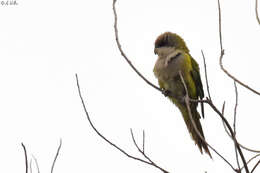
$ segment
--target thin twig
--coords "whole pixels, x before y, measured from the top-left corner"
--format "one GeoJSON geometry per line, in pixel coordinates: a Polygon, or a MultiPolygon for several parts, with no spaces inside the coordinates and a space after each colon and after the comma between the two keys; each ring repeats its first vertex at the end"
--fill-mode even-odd
{"type": "Polygon", "coordinates": [[[234,81],[235,95],[235,103],[234,112],[234,116],[233,125],[234,135],[236,135],[236,117],[237,113],[238,99],[238,92],[236,82],[234,81]]]}
{"type": "Polygon", "coordinates": [[[186,84],[181,73],[181,71],[179,71],[179,74],[184,87],[186,92],[185,100],[186,106],[188,110],[189,119],[191,120],[193,128],[195,129],[195,131],[202,141],[210,148],[220,157],[235,171],[236,171],[236,170],[229,161],[222,156],[219,152],[210,145],[208,143],[200,133],[198,129],[197,128],[191,113],[190,106],[189,101],[190,103],[190,99],[188,95],[188,92],[186,84]]]}
{"type": "MultiPolygon", "coordinates": [[[[234,136],[236,136],[236,117],[237,113],[238,101],[238,92],[237,88],[236,81],[234,81],[235,95],[235,100],[234,115],[233,124],[234,136]]],[[[240,167],[238,156],[237,148],[236,147],[235,142],[234,144],[235,148],[235,152],[237,165],[239,170],[241,170],[240,167]]]]}
{"type": "Polygon", "coordinates": [[[32,156],[36,165],[37,171],[39,173],[40,173],[39,165],[37,160],[35,156],[33,154],[32,156]]]}
{"type": "Polygon", "coordinates": [[[222,115],[224,116],[225,105],[225,101],[223,102],[222,111],[222,115]]]}
{"type": "Polygon", "coordinates": [[[218,0],[218,7],[219,17],[218,15],[219,19],[219,37],[220,41],[221,55],[223,51],[223,55],[224,54],[223,50],[222,41],[222,29],[220,28],[222,28],[221,24],[222,26],[221,19],[221,10],[220,1],[218,0]]]}
{"type": "Polygon", "coordinates": [[[222,38],[221,23],[221,9],[219,0],[218,0],[218,4],[219,18],[219,36],[220,40],[221,54],[219,59],[219,63],[222,70],[223,71],[231,78],[244,87],[251,91],[260,96],[260,92],[257,91],[253,89],[239,80],[228,72],[224,67],[222,62],[224,54],[224,51],[222,43],[222,38]]]}
{"type": "MultiPolygon", "coordinates": [[[[223,71],[230,77],[243,86],[254,92],[259,95],[260,95],[260,93],[257,92],[238,80],[233,76],[229,74],[225,68],[223,67],[222,60],[224,55],[224,51],[222,43],[222,30],[221,23],[222,25],[221,18],[221,11],[220,0],[218,0],[218,4],[219,20],[219,32],[220,46],[221,50],[220,59],[220,66],[223,71]]],[[[246,173],[249,173],[248,167],[247,167],[245,159],[243,154],[238,143],[234,134],[231,127],[230,126],[226,119],[222,116],[220,112],[218,110],[220,117],[221,115],[222,120],[224,120],[229,130],[236,147],[240,155],[242,161],[244,165],[246,173]]],[[[210,106],[214,109],[212,106],[216,107],[213,105],[210,106]]]]}
{"type": "Polygon", "coordinates": [[[117,46],[121,54],[127,62],[131,67],[138,75],[140,77],[148,84],[154,88],[161,92],[165,92],[164,91],[152,83],[143,76],[135,67],[127,57],[123,50],[122,49],[121,45],[119,41],[118,31],[117,24],[117,14],[115,6],[116,2],[116,0],[113,0],[113,4],[114,20],[114,27],[115,35],[117,46]]]}
{"type": "Polygon", "coordinates": [[[222,61],[224,53],[224,51],[223,49],[220,57],[220,66],[223,71],[231,78],[241,85],[242,86],[246,88],[254,93],[258,95],[260,95],[260,93],[257,91],[253,89],[239,80],[228,72],[224,67],[222,61]]]}
{"type": "MultiPolygon", "coordinates": [[[[224,128],[229,137],[233,140],[232,136],[229,132],[227,128],[225,123],[227,123],[222,119],[221,114],[224,118],[225,101],[222,107],[222,113],[220,113],[213,103],[212,102],[212,101],[207,98],[204,100],[198,100],[189,98],[189,101],[194,102],[201,102],[206,103],[211,106],[216,113],[221,117],[223,125],[224,128]]],[[[260,150],[257,150],[249,148],[243,145],[237,141],[238,145],[242,148],[248,151],[256,153],[260,153],[260,150]]]]}
{"type": "Polygon", "coordinates": [[[237,148],[234,142],[235,152],[236,160],[238,168],[238,170],[242,170],[241,169],[239,161],[237,148]]]}
{"type": "MultiPolygon", "coordinates": [[[[220,42],[221,52],[219,60],[219,64],[220,64],[222,70],[230,77],[235,81],[241,85],[245,87],[255,93],[259,95],[260,95],[260,93],[256,91],[244,84],[238,80],[228,72],[227,71],[223,66],[222,60],[224,55],[224,51],[222,43],[222,37],[221,16],[221,12],[220,1],[218,0],[218,4],[219,18],[219,34],[220,42]]],[[[256,153],[260,152],[260,151],[248,148],[241,144],[237,142],[240,147],[244,149],[252,152],[256,152],[256,153]]],[[[233,139],[231,134],[226,130],[226,126],[224,125],[226,131],[229,136],[233,139]]],[[[211,106],[214,104],[210,104],[211,106]]],[[[257,6],[257,1],[256,4],[257,6]]],[[[223,124],[225,124],[224,122],[223,124]]]]}
{"type": "Polygon", "coordinates": [[[117,149],[128,157],[133,159],[138,160],[147,164],[148,164],[150,163],[146,161],[132,156],[127,153],[122,149],[115,144],[113,143],[104,136],[98,131],[94,125],[91,120],[88,112],[86,108],[85,103],[82,96],[79,83],[77,73],[76,75],[76,79],[78,91],[81,101],[82,105],[83,105],[84,111],[90,124],[92,128],[97,134],[99,136],[108,143],[117,149]]]}
{"type": "Polygon", "coordinates": [[[145,153],[145,151],[144,153],[138,145],[135,139],[132,129],[130,129],[131,134],[132,138],[134,144],[138,150],[151,164],[152,165],[157,168],[161,170],[161,171],[165,173],[170,173],[164,169],[160,167],[148,157],[145,153]]]}
{"type": "Polygon", "coordinates": [[[145,152],[145,131],[143,129],[143,147],[142,150],[144,154],[145,152]]]}
{"type": "MultiPolygon", "coordinates": [[[[247,165],[254,159],[258,157],[259,155],[260,157],[260,154],[258,154],[254,156],[247,161],[247,165]]],[[[244,167],[241,168],[241,169],[242,170],[244,167]]]]}
{"type": "Polygon", "coordinates": [[[246,147],[240,143],[239,144],[241,147],[242,148],[248,151],[256,153],[260,153],[260,150],[257,150],[246,147]]]}
{"type": "MultiPolygon", "coordinates": [[[[228,135],[229,136],[231,137],[232,140],[232,138],[226,126],[224,121],[222,119],[223,126],[225,131],[228,135]]],[[[222,113],[221,111],[223,118],[224,116],[225,111],[224,113],[225,107],[225,100],[222,107],[222,113]]]]}
{"type": "Polygon", "coordinates": [[[238,152],[244,165],[246,172],[247,173],[249,173],[248,167],[247,167],[245,159],[242,151],[241,150],[240,146],[235,137],[232,129],[230,125],[226,119],[221,113],[209,99],[208,102],[207,102],[216,113],[217,113],[224,123],[229,131],[230,135],[231,133],[231,138],[235,143],[236,146],[238,150],[238,152]]]}
{"type": "Polygon", "coordinates": [[[207,70],[205,57],[202,49],[201,51],[203,58],[204,65],[205,75],[207,90],[209,99],[211,100],[210,92],[209,87],[207,74],[207,70]]]}
{"type": "Polygon", "coordinates": [[[32,173],[32,159],[30,159],[29,168],[30,166],[30,173],[32,173]]]}
{"type": "Polygon", "coordinates": [[[59,154],[62,144],[62,139],[60,139],[60,143],[55,156],[54,160],[52,164],[51,171],[51,173],[53,173],[54,167],[59,154]]]}
{"type": "MultiPolygon", "coordinates": [[[[256,153],[260,153],[260,150],[257,150],[251,149],[247,147],[246,147],[240,143],[238,141],[239,146],[244,149],[248,151],[256,153]]],[[[222,119],[223,126],[225,130],[229,137],[233,140],[233,139],[226,126],[224,121],[222,119]]],[[[224,117],[225,102],[224,101],[222,108],[222,116],[224,117]]],[[[207,101],[204,103],[209,103],[207,101]]]]}
{"type": "MultiPolygon", "coordinates": [[[[260,150],[257,150],[249,148],[243,145],[239,142],[238,141],[239,146],[245,150],[256,153],[260,153],[260,150]]],[[[224,121],[221,122],[223,122],[223,126],[225,130],[229,137],[233,140],[233,139],[230,133],[229,133],[224,121]]],[[[205,103],[207,103],[206,101],[205,103]]]]}
{"type": "Polygon", "coordinates": [[[260,25],[260,21],[258,13],[258,0],[256,0],[255,3],[255,8],[256,18],[259,25],[260,25]]]}
{"type": "MultiPolygon", "coordinates": [[[[149,165],[155,166],[151,164],[151,163],[147,161],[133,156],[129,154],[118,146],[109,140],[98,131],[94,125],[91,120],[88,112],[86,108],[84,100],[81,93],[79,82],[77,74],[75,74],[76,78],[77,87],[80,99],[86,116],[87,116],[88,121],[90,124],[92,128],[97,134],[99,136],[109,144],[115,148],[128,157],[132,159],[137,160],[141,162],[145,163],[149,165]]],[[[161,168],[156,167],[157,168],[161,170],[164,170],[161,168]]],[[[167,173],[166,171],[165,173],[167,173]]]]}
{"type": "Polygon", "coordinates": [[[28,160],[26,148],[24,144],[22,142],[21,144],[22,146],[24,151],[25,161],[26,170],[25,173],[28,173],[28,160]]]}
{"type": "Polygon", "coordinates": [[[255,165],[252,170],[251,173],[253,173],[257,166],[259,165],[260,161],[260,159],[255,165]]]}

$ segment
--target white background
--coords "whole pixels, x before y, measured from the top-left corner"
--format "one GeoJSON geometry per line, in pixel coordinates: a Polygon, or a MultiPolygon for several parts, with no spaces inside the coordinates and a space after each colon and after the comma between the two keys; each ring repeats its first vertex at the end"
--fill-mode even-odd
{"type": "MultiPolygon", "coordinates": [[[[155,173],[160,171],[148,165],[129,159],[102,140],[91,128],[84,113],[76,88],[75,73],[78,73],[83,95],[92,120],[98,129],[108,138],[131,154],[141,157],[132,143],[129,129],[133,128],[137,141],[141,145],[143,128],[146,133],[146,153],[159,165],[171,172],[178,173],[190,172],[205,173],[233,172],[227,164],[212,152],[213,161],[206,155],[201,155],[197,147],[191,139],[178,109],[160,93],[146,84],[142,79],[137,76],[121,56],[115,42],[113,26],[112,0],[17,0],[18,6],[0,6],[0,139],[0,172],[25,172],[24,157],[21,142],[27,146],[29,161],[33,154],[38,160],[41,172],[49,172],[60,138],[64,141],[55,168],[54,173],[73,172],[77,173],[90,172],[96,173],[105,172],[144,172],[155,173]]],[[[153,52],[154,41],[158,35],[166,31],[175,32],[182,36],[190,49],[192,55],[200,64],[205,93],[206,92],[203,62],[200,50],[203,49],[206,57],[211,95],[215,104],[221,109],[223,102],[226,101],[225,115],[232,124],[235,99],[233,83],[220,69],[218,64],[220,51],[218,32],[218,13],[216,0],[153,0],[119,0],[117,4],[119,37],[124,51],[135,66],[153,83],[158,84],[152,72],[156,57],[153,52]]],[[[255,89],[260,90],[259,73],[259,63],[260,27],[256,21],[253,1],[231,0],[222,2],[223,45],[225,50],[224,65],[230,72],[255,89]]],[[[251,148],[260,149],[259,128],[259,97],[239,86],[239,104],[237,116],[237,135],[240,142],[251,148]]],[[[219,117],[206,106],[205,119],[201,120],[207,141],[211,144],[234,165],[236,165],[233,143],[225,133],[219,117]]],[[[251,155],[245,152],[245,156],[248,160],[251,155]]],[[[33,173],[37,172],[33,165],[33,173]]]]}

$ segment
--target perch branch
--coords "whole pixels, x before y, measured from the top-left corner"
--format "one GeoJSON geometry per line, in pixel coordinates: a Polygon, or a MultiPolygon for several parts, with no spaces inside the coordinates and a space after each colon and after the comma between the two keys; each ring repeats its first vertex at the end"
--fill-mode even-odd
{"type": "Polygon", "coordinates": [[[117,13],[115,5],[116,4],[116,0],[113,0],[113,4],[114,20],[114,27],[115,35],[117,46],[121,54],[127,62],[131,67],[138,75],[140,77],[148,84],[157,90],[163,93],[164,93],[164,91],[152,83],[143,76],[135,67],[128,58],[122,49],[122,47],[119,41],[118,31],[117,24],[117,13]]]}

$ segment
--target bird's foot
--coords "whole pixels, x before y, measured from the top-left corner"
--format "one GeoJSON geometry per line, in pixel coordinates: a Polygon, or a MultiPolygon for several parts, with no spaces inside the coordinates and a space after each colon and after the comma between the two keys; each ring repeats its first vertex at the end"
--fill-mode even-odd
{"type": "Polygon", "coordinates": [[[163,90],[162,93],[165,97],[168,97],[169,96],[171,92],[168,90],[163,90]]]}

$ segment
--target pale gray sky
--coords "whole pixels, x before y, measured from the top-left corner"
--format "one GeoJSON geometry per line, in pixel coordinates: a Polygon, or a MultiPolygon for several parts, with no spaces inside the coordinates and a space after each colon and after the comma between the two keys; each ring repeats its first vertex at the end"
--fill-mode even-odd
{"type": "MultiPolygon", "coordinates": [[[[141,141],[143,128],[146,133],[146,153],[156,162],[164,168],[175,173],[197,172],[205,173],[233,172],[217,155],[212,152],[213,161],[206,155],[201,155],[197,147],[191,139],[178,109],[164,96],[149,86],[131,70],[129,66],[121,56],[116,46],[113,28],[112,0],[55,0],[17,0],[18,6],[0,6],[0,46],[1,50],[0,77],[1,81],[0,90],[0,127],[1,135],[0,152],[1,172],[24,172],[24,156],[20,143],[24,142],[28,150],[28,156],[34,155],[38,160],[41,172],[50,172],[51,164],[59,143],[59,138],[63,138],[63,144],[55,169],[55,173],[74,172],[78,173],[89,172],[97,173],[102,172],[141,172],[158,173],[157,169],[127,158],[102,140],[91,128],[85,116],[76,88],[75,73],[78,73],[83,95],[90,115],[97,128],[107,137],[133,155],[140,156],[132,142],[129,129],[133,128],[139,145],[141,141]]],[[[120,40],[124,51],[135,66],[153,83],[158,84],[152,72],[156,57],[153,52],[154,41],[158,35],[166,31],[175,32],[182,36],[190,49],[192,55],[199,63],[205,91],[203,60],[200,52],[203,48],[206,57],[211,95],[218,108],[226,101],[225,115],[232,122],[235,97],[233,82],[220,69],[218,64],[220,51],[218,32],[218,19],[217,0],[162,0],[158,1],[144,0],[118,0],[118,25],[120,40]]],[[[259,64],[260,27],[255,19],[254,2],[238,0],[222,1],[223,46],[225,50],[224,65],[233,75],[260,91],[259,64]]],[[[237,135],[242,144],[260,150],[258,104],[260,98],[238,85],[239,97],[239,104],[237,116],[237,135]]],[[[201,120],[207,141],[225,156],[234,165],[236,164],[233,143],[225,133],[221,122],[217,115],[206,106],[205,119],[201,120]]],[[[247,160],[251,155],[245,153],[247,160]]]]}

